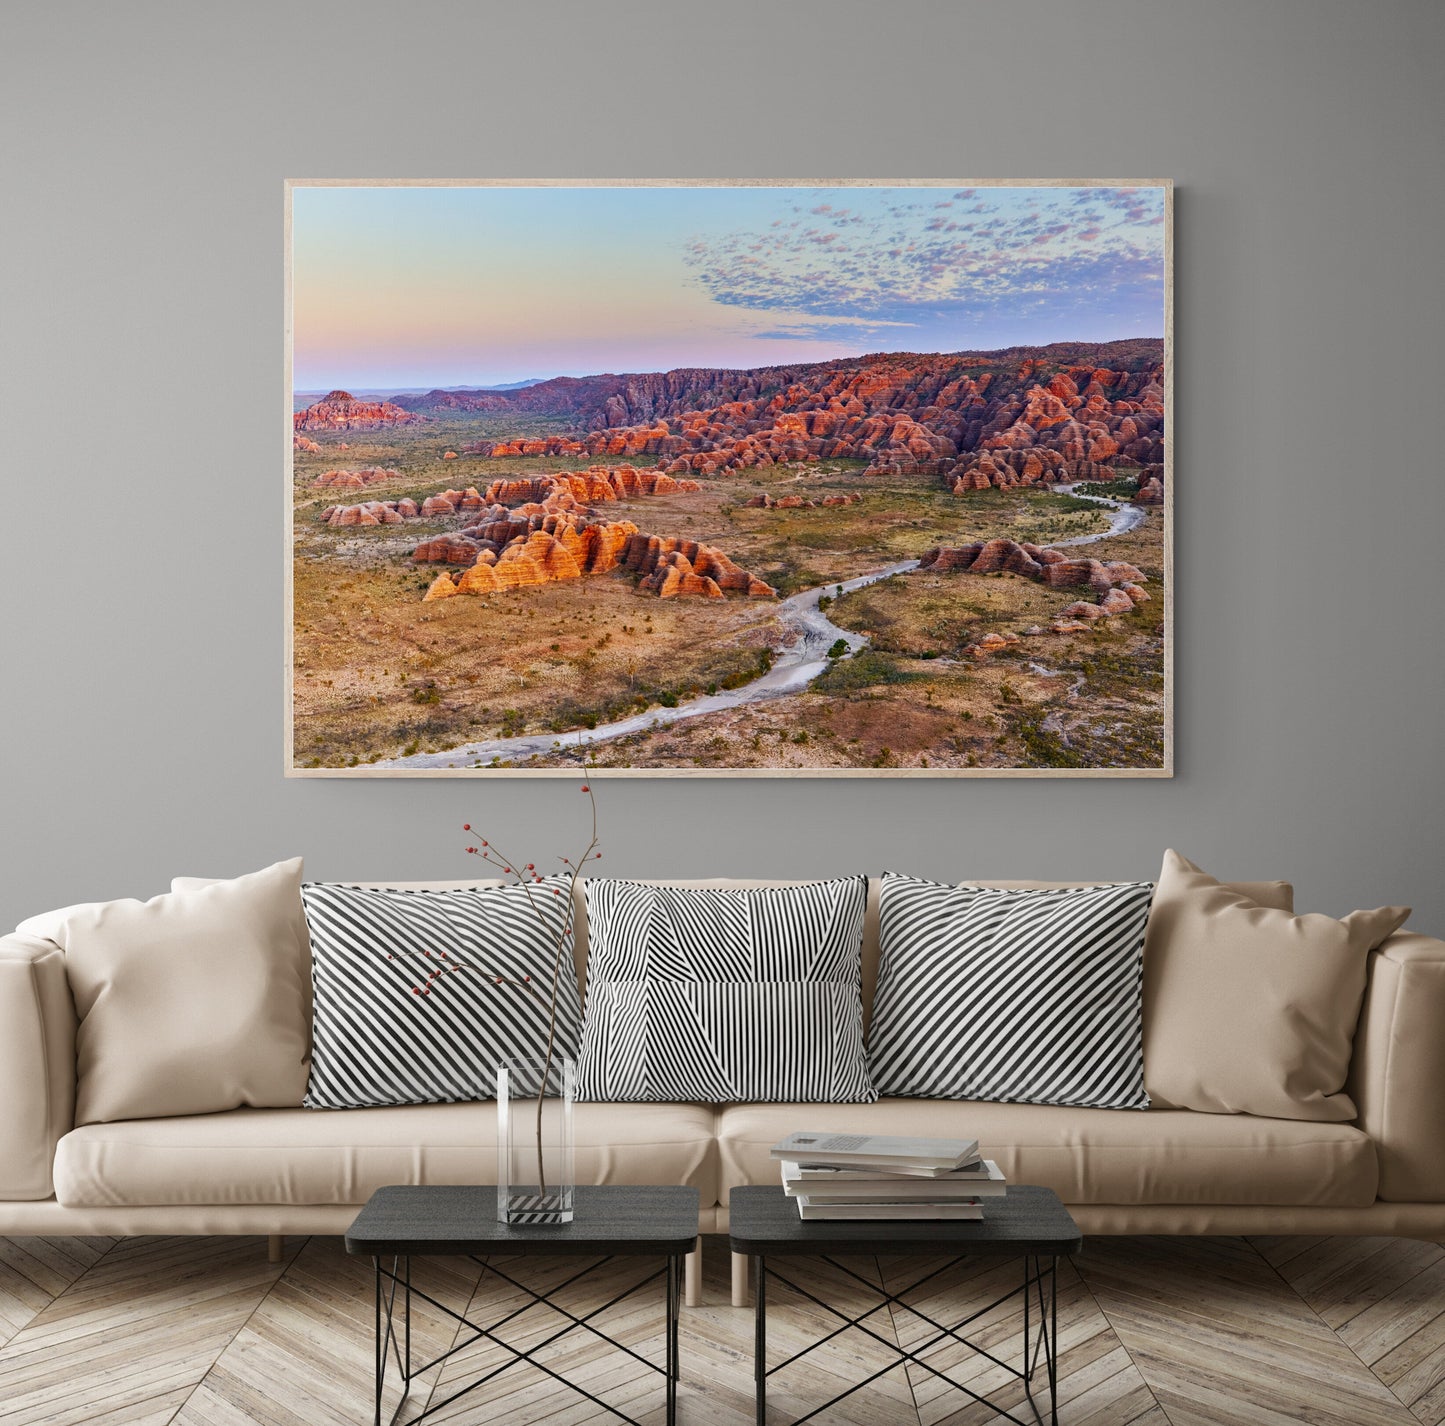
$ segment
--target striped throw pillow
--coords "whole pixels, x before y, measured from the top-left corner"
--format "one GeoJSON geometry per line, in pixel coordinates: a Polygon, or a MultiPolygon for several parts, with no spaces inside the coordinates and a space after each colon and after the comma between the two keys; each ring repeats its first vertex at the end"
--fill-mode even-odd
{"type": "Polygon", "coordinates": [[[860,959],[867,881],[857,877],[788,887],[748,889],[662,887],[604,878],[586,882],[589,933],[588,996],[579,1068],[580,1098],[592,1100],[738,1102],[870,1102],[876,1098],[868,1074],[861,1025],[860,959]]]}
{"type": "Polygon", "coordinates": [[[883,1095],[1141,1109],[1150,1105],[1143,1081],[1141,998],[1142,948],[1153,883],[1130,883],[1065,890],[998,890],[946,885],[889,873],[881,885],[880,972],[869,1039],[870,1065],[877,1090],[883,1095]]]}
{"type": "Polygon", "coordinates": [[[556,1054],[576,1055],[581,1010],[570,936],[564,934],[570,909],[565,878],[549,878],[539,885],[432,891],[365,888],[331,884],[303,884],[302,894],[311,942],[314,997],[313,1053],[305,1107],[340,1108],[494,1099],[497,1062],[508,1056],[545,1056],[548,1034],[548,1000],[555,967],[558,974],[556,1054]],[[530,976],[542,999],[515,984],[496,984],[498,976],[514,981],[530,976]]]}

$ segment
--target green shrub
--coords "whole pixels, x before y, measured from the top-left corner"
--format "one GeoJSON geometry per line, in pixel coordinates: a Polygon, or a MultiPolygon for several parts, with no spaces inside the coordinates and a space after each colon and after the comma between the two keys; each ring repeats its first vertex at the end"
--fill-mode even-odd
{"type": "Polygon", "coordinates": [[[864,648],[848,659],[833,661],[815,682],[814,687],[820,691],[839,693],[855,692],[873,686],[899,684],[912,681],[916,676],[901,668],[895,656],[872,649],[864,648]]]}

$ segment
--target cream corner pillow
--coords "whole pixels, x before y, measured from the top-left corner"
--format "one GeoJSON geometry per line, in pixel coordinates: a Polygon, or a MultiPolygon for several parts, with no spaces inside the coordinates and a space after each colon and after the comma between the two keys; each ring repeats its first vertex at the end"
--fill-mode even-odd
{"type": "Polygon", "coordinates": [[[1172,850],[1166,852],[1146,930],[1143,976],[1145,1085],[1155,1106],[1302,1120],[1347,1121],[1356,1117],[1355,1105],[1343,1091],[1366,980],[1366,956],[1408,918],[1410,908],[1392,907],[1353,912],[1342,920],[1269,908],[1222,884],[1172,850]]]}
{"type": "Polygon", "coordinates": [[[295,928],[303,861],[298,857],[236,879],[157,896],[149,901],[123,900],[74,907],[46,927],[43,933],[61,945],[78,1014],[76,1124],[215,1112],[240,1107],[299,1106],[306,1089],[309,1028],[305,1011],[304,952],[295,928]]]}

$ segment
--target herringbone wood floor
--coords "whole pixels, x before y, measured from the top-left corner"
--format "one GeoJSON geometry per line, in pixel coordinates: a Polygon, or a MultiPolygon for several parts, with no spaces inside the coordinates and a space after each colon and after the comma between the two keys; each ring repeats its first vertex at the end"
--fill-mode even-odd
{"type": "MultiPolygon", "coordinates": [[[[1148,1239],[1092,1239],[1060,1278],[1060,1421],[1075,1426],[1437,1426],[1445,1421],[1445,1251],[1435,1244],[1393,1239],[1148,1239]]],[[[371,1421],[372,1270],[330,1238],[288,1239],[283,1263],[269,1266],[261,1239],[22,1239],[0,1239],[0,1424],[139,1423],[156,1426],[313,1426],[371,1421]]],[[[708,1242],[703,1307],[683,1310],[680,1420],[709,1426],[752,1421],[752,1315],[729,1305],[726,1243],[708,1242]]],[[[439,1422],[556,1423],[566,1426],[617,1419],[532,1367],[518,1367],[437,1412],[439,1422]]],[[[827,1414],[844,1426],[970,1426],[993,1418],[922,1369],[895,1370],[827,1414]]],[[[539,1355],[561,1374],[649,1424],[662,1422],[661,1378],[600,1342],[574,1335],[539,1355]]],[[[859,1332],[852,1332],[771,1379],[769,1401],[777,1421],[790,1420],[888,1362],[888,1351],[859,1332]]],[[[517,1291],[466,1259],[417,1259],[413,1282],[438,1301],[490,1322],[521,1302],[517,1291]]],[[[916,1304],[935,1318],[988,1300],[1017,1274],[997,1265],[936,1279],[916,1304]]],[[[827,1313],[782,1289],[769,1291],[772,1360],[833,1329],[827,1313]]],[[[662,1358],[660,1288],[655,1286],[601,1319],[609,1332],[646,1356],[662,1358]]],[[[494,1346],[469,1346],[419,1385],[404,1421],[502,1360],[494,1346]]],[[[1017,1408],[1021,1393],[998,1368],[950,1344],[927,1359],[1006,1408],[1017,1408]]],[[[822,1299],[855,1309],[871,1302],[864,1286],[826,1267],[793,1265],[788,1272],[822,1299]]],[[[567,1301],[578,1314],[604,1302],[646,1268],[621,1264],[573,1287],[567,1301]]],[[[453,1344],[457,1327],[444,1314],[421,1303],[412,1316],[415,1350],[430,1357],[453,1344]]],[[[984,1322],[975,1339],[1005,1359],[1018,1347],[1019,1319],[1001,1308],[984,1322]]],[[[857,1259],[847,1265],[871,1282],[908,1283],[925,1271],[921,1261],[857,1259]]],[[[909,1344],[931,1330],[915,1318],[882,1312],[870,1321],[881,1337],[909,1344]]],[[[539,1308],[510,1328],[511,1341],[537,1343],[562,1321],[539,1308]]],[[[512,1260],[508,1271],[536,1282],[560,1280],[576,1263],[512,1260]]]]}

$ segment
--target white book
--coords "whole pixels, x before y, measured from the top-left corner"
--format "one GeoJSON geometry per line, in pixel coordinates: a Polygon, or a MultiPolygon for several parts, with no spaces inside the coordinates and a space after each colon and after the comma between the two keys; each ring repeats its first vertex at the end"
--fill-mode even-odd
{"type": "Polygon", "coordinates": [[[937,1174],[946,1173],[978,1158],[978,1141],[949,1139],[810,1131],[797,1131],[772,1147],[771,1157],[804,1165],[820,1164],[833,1167],[882,1169],[937,1174]]]}
{"type": "Polygon", "coordinates": [[[984,1215],[983,1206],[977,1203],[947,1202],[938,1203],[926,1202],[904,1204],[886,1203],[861,1203],[813,1205],[800,1197],[797,1201],[801,1219],[810,1221],[929,1220],[981,1220],[984,1215]]]}
{"type": "MultiPolygon", "coordinates": [[[[803,1162],[798,1164],[800,1178],[831,1178],[842,1175],[857,1180],[911,1180],[936,1181],[949,1178],[961,1170],[917,1167],[891,1163],[886,1165],[864,1163],[855,1167],[846,1168],[836,1164],[803,1162]]],[[[976,1168],[983,1160],[977,1159],[965,1164],[963,1168],[976,1168]]]]}
{"type": "Polygon", "coordinates": [[[1008,1190],[1005,1177],[994,1161],[984,1160],[977,1167],[957,1170],[944,1176],[911,1178],[850,1170],[803,1171],[798,1165],[785,1161],[781,1165],[784,1191],[790,1197],[807,1197],[811,1203],[946,1200],[1004,1196],[1008,1190]]]}

